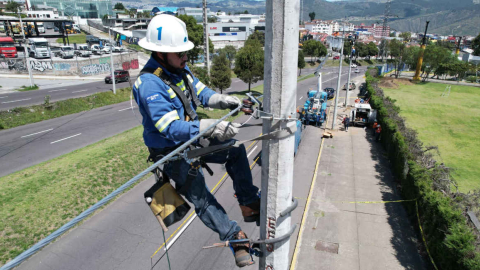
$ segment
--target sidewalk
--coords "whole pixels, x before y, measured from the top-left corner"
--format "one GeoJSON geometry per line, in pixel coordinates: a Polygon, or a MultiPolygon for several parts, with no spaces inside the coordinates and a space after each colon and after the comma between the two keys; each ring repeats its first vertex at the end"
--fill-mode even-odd
{"type": "MultiPolygon", "coordinates": [[[[476,87],[480,87],[480,84],[476,83],[460,82],[456,81],[444,80],[429,78],[425,81],[427,82],[440,83],[455,85],[471,86],[476,87]]],[[[411,79],[414,77],[414,73],[410,72],[404,72],[400,74],[399,78],[407,78],[411,79]]]]}
{"type": "MultiPolygon", "coordinates": [[[[296,260],[296,267],[290,269],[327,269],[332,270],[349,269],[426,269],[425,263],[418,252],[416,246],[421,244],[421,240],[417,240],[414,230],[401,203],[350,203],[353,202],[402,200],[402,198],[395,187],[395,182],[384,151],[379,143],[374,142],[371,129],[364,130],[360,127],[351,127],[347,133],[338,125],[333,139],[324,139],[319,167],[313,189],[309,208],[303,228],[303,232],[296,260]]],[[[344,108],[339,108],[339,119],[345,115],[344,108]]]]}

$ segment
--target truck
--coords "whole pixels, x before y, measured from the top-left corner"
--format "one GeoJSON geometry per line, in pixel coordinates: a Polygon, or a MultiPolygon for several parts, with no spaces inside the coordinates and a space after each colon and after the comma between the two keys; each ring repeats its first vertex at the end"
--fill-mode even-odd
{"type": "Polygon", "coordinates": [[[89,45],[79,45],[78,47],[77,45],[77,50],[75,51],[75,55],[83,57],[90,57],[92,54],[92,52],[88,46],[89,45]]]}
{"type": "Polygon", "coordinates": [[[96,44],[100,44],[100,40],[99,38],[92,35],[86,35],[86,41],[87,45],[91,47],[92,45],[96,44]]]}
{"type": "Polygon", "coordinates": [[[354,110],[352,110],[352,118],[351,123],[355,126],[366,126],[373,123],[376,118],[376,114],[377,114],[376,110],[372,109],[369,103],[355,103],[354,110]]]}
{"type": "Polygon", "coordinates": [[[301,120],[304,125],[308,125],[312,122],[315,123],[315,126],[321,126],[323,122],[325,122],[327,117],[326,112],[327,106],[328,92],[312,90],[307,93],[307,98],[304,104],[303,108],[299,108],[298,113],[299,120],[301,120]]]}
{"type": "Polygon", "coordinates": [[[49,47],[48,42],[46,38],[29,38],[28,41],[28,48],[27,46],[29,56],[37,59],[40,58],[50,58],[51,56],[51,51],[49,47]]]}
{"type": "Polygon", "coordinates": [[[55,54],[56,57],[61,57],[63,59],[69,58],[73,58],[74,56],[74,51],[72,47],[68,46],[61,46],[59,52],[58,50],[55,54]]]}
{"type": "Polygon", "coordinates": [[[3,22],[0,22],[0,33],[5,33],[6,31],[5,22],[1,21],[3,22]]]}
{"type": "Polygon", "coordinates": [[[41,33],[45,33],[45,29],[44,24],[43,22],[38,22],[37,24],[37,28],[40,34],[41,33]]]}
{"type": "Polygon", "coordinates": [[[17,50],[16,48],[13,40],[12,37],[0,37],[0,57],[3,58],[16,58],[17,56],[17,50]]]}

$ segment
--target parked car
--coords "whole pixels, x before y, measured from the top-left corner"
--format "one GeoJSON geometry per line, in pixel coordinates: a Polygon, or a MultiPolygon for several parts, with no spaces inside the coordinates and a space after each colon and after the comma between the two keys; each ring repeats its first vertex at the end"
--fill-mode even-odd
{"type": "Polygon", "coordinates": [[[357,65],[353,63],[354,64],[351,64],[352,69],[353,68],[357,68],[357,65]]]}
{"type": "Polygon", "coordinates": [[[335,56],[334,55],[333,60],[339,60],[340,58],[340,56],[335,56]]]}
{"type": "Polygon", "coordinates": [[[56,57],[61,57],[63,59],[69,58],[73,58],[74,56],[74,51],[72,47],[68,46],[61,46],[59,52],[58,50],[55,54],[56,57]]]}
{"type": "Polygon", "coordinates": [[[112,51],[115,52],[122,52],[123,50],[123,48],[119,46],[113,46],[112,51]]]}
{"type": "Polygon", "coordinates": [[[357,73],[361,72],[360,71],[357,67],[354,72],[357,73]]]}
{"type": "MultiPolygon", "coordinates": [[[[116,70],[114,71],[115,81],[116,83],[124,81],[126,82],[129,81],[129,73],[128,71],[120,70],[116,70]]],[[[105,83],[112,83],[112,76],[110,75],[105,77],[105,83]]]]}
{"type": "Polygon", "coordinates": [[[324,91],[327,92],[327,99],[333,99],[335,95],[335,89],[333,88],[325,88],[324,91]]]}
{"type": "Polygon", "coordinates": [[[89,57],[93,54],[92,53],[87,45],[79,45],[78,47],[77,45],[77,50],[75,51],[75,55],[83,57],[89,57]]]}
{"type": "MultiPolygon", "coordinates": [[[[355,90],[356,88],[356,87],[355,83],[351,82],[350,83],[349,92],[351,90],[355,90]]],[[[347,90],[346,89],[347,84],[346,83],[343,87],[343,90],[347,90]]]]}
{"type": "Polygon", "coordinates": [[[93,45],[91,45],[90,50],[91,50],[93,54],[98,55],[104,54],[103,53],[103,52],[100,47],[99,45],[95,44],[93,45]]]}
{"type": "Polygon", "coordinates": [[[111,51],[111,47],[108,45],[106,45],[101,49],[102,53],[107,54],[109,54],[111,51]]]}

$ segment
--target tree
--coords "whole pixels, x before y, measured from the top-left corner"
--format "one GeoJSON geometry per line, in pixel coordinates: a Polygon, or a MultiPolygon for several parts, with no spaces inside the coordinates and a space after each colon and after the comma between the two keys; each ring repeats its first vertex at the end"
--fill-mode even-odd
{"type": "Polygon", "coordinates": [[[115,4],[114,9],[119,10],[125,10],[125,8],[123,4],[124,3],[119,2],[115,4]]]}
{"type": "Polygon", "coordinates": [[[265,45],[265,35],[264,33],[259,31],[256,31],[250,35],[245,43],[246,45],[250,42],[255,41],[261,42],[260,43],[263,48],[265,45]]]}
{"type": "Polygon", "coordinates": [[[472,41],[471,48],[474,50],[473,55],[478,56],[480,56],[480,34],[472,41]]]}
{"type": "Polygon", "coordinates": [[[241,80],[249,85],[249,92],[251,88],[251,84],[263,79],[264,73],[264,52],[261,45],[259,41],[252,41],[238,51],[235,57],[235,65],[234,72],[237,76],[241,80]]]}
{"type": "Polygon", "coordinates": [[[299,50],[298,53],[298,64],[299,72],[298,76],[302,75],[301,74],[301,71],[306,65],[304,58],[305,58],[304,54],[302,50],[299,50]]]}
{"type": "Polygon", "coordinates": [[[145,9],[142,13],[142,18],[151,18],[151,14],[150,11],[146,10],[145,9]]]}
{"type": "Polygon", "coordinates": [[[225,52],[222,51],[218,55],[213,56],[213,61],[211,73],[211,82],[214,87],[220,90],[220,93],[223,94],[223,90],[228,88],[231,84],[231,73],[230,64],[225,52]]]}
{"type": "Polygon", "coordinates": [[[207,71],[204,67],[195,66],[191,66],[190,69],[194,75],[196,77],[203,83],[209,87],[211,87],[211,83],[210,78],[207,71]]]}
{"type": "Polygon", "coordinates": [[[237,52],[234,46],[230,45],[227,45],[223,50],[226,54],[227,59],[228,59],[230,64],[230,68],[231,68],[237,52]]]}
{"type": "Polygon", "coordinates": [[[246,10],[242,13],[246,14],[249,14],[248,10],[246,10]]]}
{"type": "Polygon", "coordinates": [[[327,55],[327,50],[325,46],[320,42],[312,39],[313,40],[308,40],[304,42],[302,48],[305,54],[309,56],[311,56],[311,62],[313,62],[312,56],[318,57],[322,57],[327,55]]]}
{"type": "Polygon", "coordinates": [[[22,5],[12,0],[9,0],[6,5],[5,8],[7,11],[14,12],[16,15],[18,12],[18,10],[21,6],[22,5]]]}
{"type": "Polygon", "coordinates": [[[318,57],[323,57],[327,55],[327,49],[321,42],[317,41],[316,47],[316,51],[315,56],[318,57]]]}
{"type": "Polygon", "coordinates": [[[402,32],[399,36],[399,37],[404,39],[405,42],[410,42],[411,40],[411,32],[402,32]]]}
{"type": "Polygon", "coordinates": [[[309,13],[310,20],[313,21],[315,18],[315,14],[316,16],[315,12],[310,12],[312,13],[309,13]]]}
{"type": "Polygon", "coordinates": [[[357,42],[355,45],[355,56],[357,57],[361,57],[363,58],[368,56],[368,49],[367,45],[361,42],[357,42]]]}
{"type": "Polygon", "coordinates": [[[133,8],[130,8],[127,12],[130,18],[135,18],[135,17],[137,13],[137,9],[133,8]]]}
{"type": "Polygon", "coordinates": [[[379,50],[375,44],[374,42],[369,42],[371,43],[368,43],[367,47],[369,59],[372,56],[378,55],[379,50]]]}
{"type": "MultiPolygon", "coordinates": [[[[199,59],[199,55],[201,54],[203,50],[202,45],[203,47],[203,26],[197,23],[196,19],[192,16],[184,15],[178,15],[178,18],[182,20],[186,25],[187,30],[188,34],[188,39],[194,44],[194,48],[187,52],[187,54],[189,61],[192,65],[199,59]]],[[[213,43],[212,46],[213,48],[213,43]]]]}
{"type": "Polygon", "coordinates": [[[396,39],[390,41],[388,45],[392,59],[393,64],[394,62],[395,68],[395,72],[394,74],[397,79],[399,77],[401,68],[404,64],[405,51],[405,47],[406,47],[404,43],[399,41],[396,39]]]}
{"type": "Polygon", "coordinates": [[[229,17],[231,14],[230,10],[228,13],[229,17]]]}
{"type": "Polygon", "coordinates": [[[209,16],[211,17],[207,17],[207,22],[209,23],[213,23],[217,22],[217,17],[213,16],[209,16]]]}
{"type": "Polygon", "coordinates": [[[109,20],[109,15],[108,14],[104,14],[102,18],[103,24],[104,22],[104,25],[107,20],[108,18],[109,20]]]}

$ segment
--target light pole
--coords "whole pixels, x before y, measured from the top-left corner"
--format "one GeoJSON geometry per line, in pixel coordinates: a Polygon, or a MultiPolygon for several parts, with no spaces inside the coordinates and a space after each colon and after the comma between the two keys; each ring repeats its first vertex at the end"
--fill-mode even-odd
{"type": "Polygon", "coordinates": [[[113,52],[113,48],[112,43],[113,45],[111,38],[111,27],[109,27],[109,37],[110,45],[111,63],[111,73],[112,79],[113,93],[116,94],[116,87],[114,73],[114,69],[113,52]]]}
{"type": "Polygon", "coordinates": [[[26,61],[27,69],[29,73],[30,82],[30,86],[33,87],[34,85],[33,75],[31,70],[30,61],[26,44],[26,40],[24,31],[23,24],[20,11],[21,11],[19,7],[18,10],[20,23],[20,27],[22,31],[23,39],[24,54],[26,61]]]}
{"type": "MultiPolygon", "coordinates": [[[[343,35],[341,39],[341,48],[339,70],[337,85],[336,93],[335,98],[334,113],[332,123],[332,130],[334,130],[336,121],[337,113],[338,102],[339,96],[339,92],[341,85],[341,78],[342,66],[343,58],[344,42],[345,30],[345,26],[344,24],[343,31],[343,35]]],[[[348,84],[347,87],[346,91],[348,92],[348,84]]]]}

